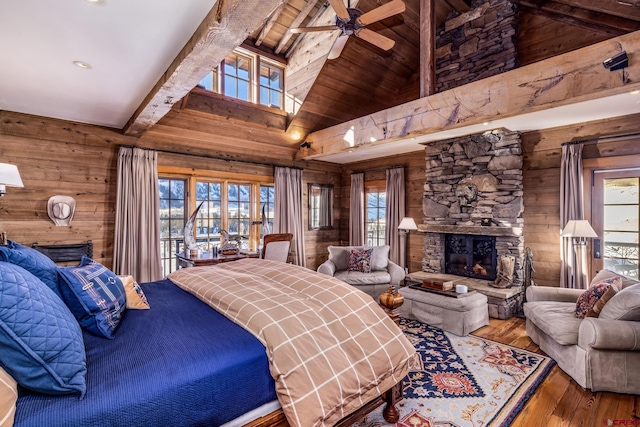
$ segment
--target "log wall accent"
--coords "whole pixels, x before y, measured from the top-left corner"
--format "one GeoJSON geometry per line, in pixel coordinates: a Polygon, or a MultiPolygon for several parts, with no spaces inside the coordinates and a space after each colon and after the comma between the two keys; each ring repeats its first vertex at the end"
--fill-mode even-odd
{"type": "MultiPolygon", "coordinates": [[[[227,159],[206,158],[205,153],[218,154],[208,139],[197,139],[202,135],[186,127],[198,127],[197,119],[188,114],[176,117],[163,126],[156,125],[152,134],[142,139],[123,135],[111,129],[4,111],[0,111],[0,162],[18,165],[25,188],[8,188],[7,195],[0,199],[0,231],[6,231],[10,239],[29,245],[34,242],[41,244],[74,243],[90,240],[94,242],[94,258],[108,267],[112,266],[117,170],[117,153],[120,145],[139,146],[154,148],[193,151],[199,155],[182,155],[159,152],[159,163],[163,165],[245,174],[251,176],[273,175],[273,167],[269,163],[303,168],[305,211],[306,216],[306,183],[310,182],[335,185],[334,197],[340,201],[341,166],[322,162],[293,162],[285,157],[276,158],[281,152],[263,147],[261,156],[247,154],[246,159],[258,158],[263,164],[249,163],[237,160],[241,156],[235,153],[227,159]],[[66,195],[74,197],[77,203],[74,218],[70,227],[56,227],[47,215],[47,200],[54,195],[66,195]],[[159,143],[154,147],[155,135],[161,141],[166,138],[171,144],[159,143]],[[181,123],[180,117],[189,117],[181,123]]],[[[305,248],[308,267],[314,269],[326,258],[326,246],[339,243],[340,210],[337,201],[334,205],[334,220],[337,227],[333,230],[305,231],[305,248]]],[[[236,137],[236,144],[242,144],[242,139],[236,137]]],[[[245,139],[245,147],[253,143],[245,139]]]]}
{"type": "Polygon", "coordinates": [[[0,231],[6,231],[10,239],[29,246],[34,242],[42,244],[93,242],[95,260],[108,266],[112,265],[115,212],[117,154],[118,144],[127,144],[131,139],[96,126],[72,124],[68,122],[1,111],[0,116],[0,161],[17,165],[25,188],[8,188],[7,195],[0,200],[0,231]],[[76,201],[75,215],[69,227],[55,226],[47,215],[47,200],[54,195],[72,196],[76,201]]]}
{"type": "MultiPolygon", "coordinates": [[[[525,224],[524,231],[525,247],[532,248],[535,272],[534,281],[541,285],[558,286],[560,278],[559,238],[560,228],[560,182],[561,144],[572,140],[593,139],[601,135],[612,135],[634,133],[640,131],[640,114],[608,120],[603,120],[577,125],[532,132],[522,133],[523,164],[524,210],[523,216],[525,224]]],[[[640,153],[639,138],[586,145],[583,152],[583,159],[612,158],[640,153]]],[[[615,161],[607,162],[607,167],[615,167],[615,161]]],[[[590,182],[589,177],[585,177],[585,187],[590,182]]],[[[589,213],[590,207],[585,204],[585,211],[589,213]]],[[[590,277],[594,277],[595,271],[592,271],[590,277]]]]}

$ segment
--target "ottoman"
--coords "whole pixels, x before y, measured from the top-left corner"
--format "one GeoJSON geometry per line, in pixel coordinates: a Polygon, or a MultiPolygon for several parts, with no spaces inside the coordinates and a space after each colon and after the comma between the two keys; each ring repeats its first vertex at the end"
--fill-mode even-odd
{"type": "Polygon", "coordinates": [[[416,319],[433,326],[460,336],[464,336],[481,327],[489,324],[488,308],[486,295],[476,292],[457,296],[447,296],[432,292],[415,289],[408,287],[403,287],[398,290],[404,296],[405,302],[399,309],[400,315],[412,319],[416,319]]]}

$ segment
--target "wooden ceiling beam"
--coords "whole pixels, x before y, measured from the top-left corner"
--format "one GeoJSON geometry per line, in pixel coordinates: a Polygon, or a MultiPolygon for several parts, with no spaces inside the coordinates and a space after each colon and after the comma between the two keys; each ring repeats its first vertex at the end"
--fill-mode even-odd
{"type": "Polygon", "coordinates": [[[583,28],[590,31],[594,31],[612,36],[619,36],[631,32],[636,31],[640,29],[640,22],[588,10],[553,1],[547,1],[539,7],[535,2],[524,0],[510,0],[526,10],[527,12],[540,15],[554,20],[583,28]]]}
{"type": "Polygon", "coordinates": [[[256,46],[260,46],[269,32],[280,16],[287,5],[287,2],[285,1],[272,13],[269,19],[263,27],[260,33],[256,39],[254,43],[256,46]]]}
{"type": "MultiPolygon", "coordinates": [[[[318,0],[308,0],[306,4],[293,21],[290,26],[290,28],[295,28],[299,27],[311,12],[315,6],[318,0]]],[[[293,35],[293,33],[287,30],[274,50],[275,53],[278,54],[283,50],[287,43],[293,35]]]]}
{"type": "Polygon", "coordinates": [[[266,16],[270,14],[286,0],[218,0],[193,35],[146,97],[123,129],[126,135],[140,135],[150,128],[172,108],[173,104],[181,100],[209,71],[223,60],[232,50],[243,42],[251,32],[263,25],[266,16]]]}
{"type": "Polygon", "coordinates": [[[296,159],[319,158],[361,149],[366,150],[412,138],[423,137],[440,132],[456,130],[463,135],[465,127],[479,125],[486,121],[519,116],[525,114],[602,98],[640,89],[640,63],[631,63],[626,69],[611,72],[603,67],[602,61],[617,52],[624,50],[631,58],[640,54],[640,31],[605,41],[498,75],[442,92],[309,134],[305,140],[311,143],[311,148],[299,148],[296,159]]]}
{"type": "Polygon", "coordinates": [[[435,93],[436,71],[436,58],[435,53],[436,37],[435,0],[420,0],[420,94],[421,98],[435,93]]]}
{"type": "Polygon", "coordinates": [[[461,14],[466,12],[470,10],[470,6],[463,0],[444,0],[444,3],[448,4],[451,8],[461,14]]]}
{"type": "Polygon", "coordinates": [[[605,14],[633,20],[640,21],[640,2],[636,0],[605,1],[601,0],[555,0],[556,2],[582,9],[588,10],[605,14]]]}

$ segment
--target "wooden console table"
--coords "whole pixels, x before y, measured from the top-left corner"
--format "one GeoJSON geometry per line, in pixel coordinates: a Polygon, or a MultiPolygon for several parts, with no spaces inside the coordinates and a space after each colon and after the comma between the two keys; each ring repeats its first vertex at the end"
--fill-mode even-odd
{"type": "Polygon", "coordinates": [[[258,254],[240,254],[226,255],[218,254],[217,256],[213,256],[211,252],[207,251],[208,252],[201,252],[194,256],[192,256],[188,253],[179,252],[175,254],[178,261],[178,265],[182,268],[202,266],[219,264],[219,263],[235,261],[240,259],[249,258],[258,258],[258,254]]]}

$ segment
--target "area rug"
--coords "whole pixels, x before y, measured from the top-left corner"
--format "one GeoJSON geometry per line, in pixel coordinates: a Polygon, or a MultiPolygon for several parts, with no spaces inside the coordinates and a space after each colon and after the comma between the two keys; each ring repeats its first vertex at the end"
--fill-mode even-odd
{"type": "MultiPolygon", "coordinates": [[[[396,406],[400,413],[400,419],[395,427],[494,426],[508,426],[522,409],[524,405],[555,363],[551,358],[474,336],[459,337],[415,320],[401,319],[401,328],[415,347],[419,356],[415,358],[404,384],[404,399],[396,406]]],[[[390,426],[383,420],[381,407],[356,424],[357,427],[390,426]]]]}

